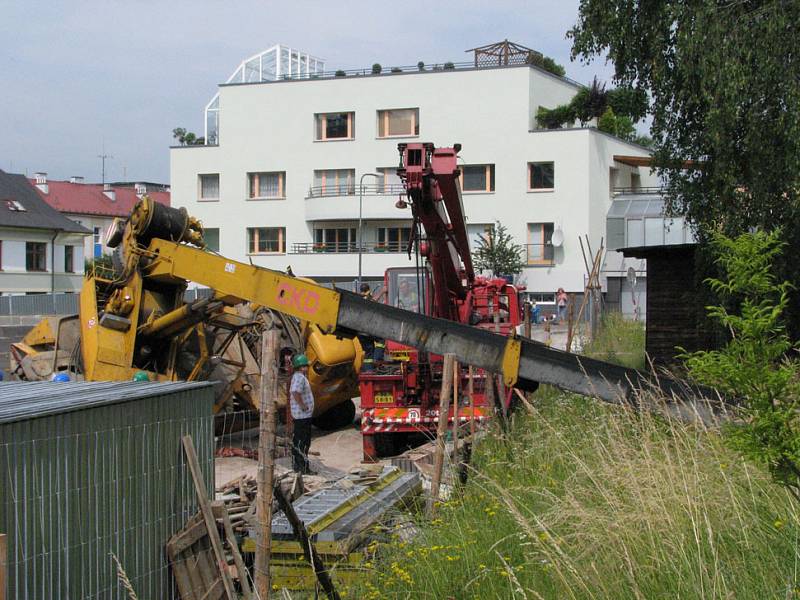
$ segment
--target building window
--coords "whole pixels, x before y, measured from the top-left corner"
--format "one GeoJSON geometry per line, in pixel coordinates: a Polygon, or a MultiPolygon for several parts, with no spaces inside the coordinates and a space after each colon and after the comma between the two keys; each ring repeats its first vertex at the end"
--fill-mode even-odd
{"type": "Polygon", "coordinates": [[[382,110],[378,111],[378,138],[398,137],[419,136],[419,108],[412,108],[410,109],[396,109],[382,110]]]}
{"type": "Polygon", "coordinates": [[[350,139],[354,138],[354,112],[344,112],[342,113],[324,113],[315,115],[316,133],[315,140],[320,141],[350,139]]]}
{"type": "Polygon", "coordinates": [[[220,232],[219,228],[204,228],[203,235],[204,240],[206,244],[206,248],[211,251],[215,252],[219,252],[220,250],[219,240],[220,232]]]}
{"type": "Polygon", "coordinates": [[[552,190],[554,187],[554,162],[536,162],[534,163],[529,163],[529,190],[552,190]]]}
{"type": "Polygon", "coordinates": [[[491,164],[486,165],[465,165],[461,169],[462,192],[495,192],[495,165],[491,164]]]}
{"type": "Polygon", "coordinates": [[[26,242],[26,271],[42,272],[46,271],[46,254],[47,244],[43,242],[26,242]]]}
{"type": "Polygon", "coordinates": [[[198,176],[199,182],[199,199],[202,201],[219,201],[219,174],[202,174],[198,176]]]}
{"type": "Polygon", "coordinates": [[[262,254],[285,253],[285,228],[248,228],[248,254],[262,254]]]}
{"type": "Polygon", "coordinates": [[[357,252],[357,228],[320,228],[315,230],[314,235],[314,251],[317,252],[339,253],[344,252],[357,252]]]}
{"type": "Polygon", "coordinates": [[[248,197],[251,199],[268,199],[285,198],[285,172],[258,172],[256,173],[248,173],[248,197]]]}
{"type": "Polygon", "coordinates": [[[404,188],[401,180],[397,173],[397,167],[378,167],[375,172],[383,176],[375,180],[378,188],[378,193],[391,194],[400,193],[404,188]]]}
{"type": "MultiPolygon", "coordinates": [[[[353,195],[356,193],[355,186],[355,169],[341,169],[339,170],[316,170],[314,174],[315,188],[319,195],[353,195]]],[[[312,196],[315,195],[312,190],[312,196]]]]}
{"type": "Polygon", "coordinates": [[[378,238],[376,250],[380,251],[395,252],[401,252],[406,250],[411,236],[411,227],[382,227],[378,229],[378,238]]]}
{"type": "Polygon", "coordinates": [[[74,246],[64,246],[64,258],[65,256],[64,265],[64,273],[74,273],[74,246]]]}
{"type": "Polygon", "coordinates": [[[102,256],[102,227],[93,227],[93,257],[97,258],[102,256]]]}
{"type": "Polygon", "coordinates": [[[483,240],[487,244],[490,240],[489,234],[494,230],[494,224],[470,224],[466,226],[471,250],[477,249],[481,240],[483,240]]]}
{"type": "Polygon", "coordinates": [[[528,265],[543,264],[553,264],[554,260],[554,248],[552,244],[552,237],[554,230],[554,223],[529,223],[528,228],[527,261],[528,265]]]}

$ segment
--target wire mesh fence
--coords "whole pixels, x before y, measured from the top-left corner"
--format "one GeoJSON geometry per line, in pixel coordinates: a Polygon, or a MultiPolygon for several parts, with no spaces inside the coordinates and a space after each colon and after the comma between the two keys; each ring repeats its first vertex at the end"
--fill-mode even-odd
{"type": "Polygon", "coordinates": [[[128,599],[128,593],[118,575],[113,555],[117,557],[139,598],[175,598],[174,585],[164,550],[166,541],[197,512],[198,505],[193,482],[183,453],[181,436],[192,435],[207,488],[213,491],[213,420],[211,415],[187,414],[157,421],[121,413],[125,409],[115,404],[82,422],[88,410],[4,425],[0,445],[0,482],[3,496],[0,505],[0,532],[7,533],[7,599],[93,598],[128,599]]]}

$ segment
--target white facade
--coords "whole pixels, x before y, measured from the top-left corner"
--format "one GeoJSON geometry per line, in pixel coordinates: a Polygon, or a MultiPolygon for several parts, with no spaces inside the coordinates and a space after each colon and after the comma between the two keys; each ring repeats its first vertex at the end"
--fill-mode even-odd
{"type": "Polygon", "coordinates": [[[83,283],[84,261],[84,234],[60,233],[54,238],[54,233],[47,230],[0,228],[0,294],[48,293],[53,292],[79,292],[83,283]]]}
{"type": "Polygon", "coordinates": [[[68,218],[91,231],[92,235],[85,236],[83,242],[83,256],[90,258],[109,254],[114,250],[105,246],[105,240],[109,230],[114,221],[115,217],[111,216],[64,213],[68,218]]]}
{"type": "Polygon", "coordinates": [[[235,259],[283,271],[290,264],[294,273],[326,281],[353,281],[358,267],[357,245],[350,240],[359,218],[359,182],[363,175],[386,169],[389,175],[380,179],[364,176],[363,217],[363,274],[366,279],[380,279],[388,266],[412,266],[416,263],[390,241],[397,228],[410,226],[410,211],[395,208],[397,195],[392,174],[398,163],[397,142],[431,142],[441,147],[461,143],[460,160],[464,166],[491,165],[495,187],[463,194],[471,237],[498,220],[527,249],[528,265],[518,280],[531,292],[552,293],[560,286],[571,292],[583,292],[586,271],[577,238],[587,233],[595,249],[601,244],[614,186],[655,185],[647,170],[614,163],[614,155],[648,156],[645,149],[589,128],[537,131],[534,116],[539,106],[553,107],[568,102],[579,88],[576,84],[531,66],[516,66],[305,79],[219,86],[218,145],[176,147],[171,150],[172,206],[184,207],[219,235],[219,253],[235,259]],[[386,110],[417,109],[412,119],[418,135],[382,137],[386,110]],[[319,140],[318,115],[349,112],[345,139],[319,140]],[[531,190],[530,163],[553,163],[553,187],[531,190]],[[251,199],[256,172],[277,192],[251,199]],[[266,243],[248,239],[248,228],[273,228],[258,235],[271,237],[266,243]],[[562,230],[564,242],[558,249],[546,244],[553,231],[562,230]]]}

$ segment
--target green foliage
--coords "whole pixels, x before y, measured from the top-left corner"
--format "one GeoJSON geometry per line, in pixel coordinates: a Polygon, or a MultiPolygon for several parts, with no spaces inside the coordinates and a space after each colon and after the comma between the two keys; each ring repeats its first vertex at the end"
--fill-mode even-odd
{"type": "Polygon", "coordinates": [[[562,77],[566,74],[565,70],[563,66],[555,62],[551,57],[545,56],[537,52],[531,52],[528,57],[528,63],[539,67],[549,72],[562,77]]]}
{"type": "Polygon", "coordinates": [[[642,322],[627,319],[619,312],[611,312],[604,315],[598,329],[597,336],[583,345],[582,353],[593,358],[635,369],[642,369],[646,367],[645,350],[645,329],[642,322]]]}
{"type": "Polygon", "coordinates": [[[346,76],[346,72],[345,71],[340,69],[335,71],[335,77],[344,77],[346,76]]]}
{"type": "Polygon", "coordinates": [[[536,117],[537,125],[542,128],[547,129],[557,129],[575,122],[575,111],[571,105],[562,105],[552,109],[541,106],[537,109],[536,117]]]}
{"type": "Polygon", "coordinates": [[[608,91],[595,77],[591,86],[581,88],[569,103],[550,109],[540,106],[536,115],[538,126],[548,129],[557,129],[578,119],[583,126],[596,117],[600,120],[599,129],[630,141],[635,139],[634,123],[644,117],[647,111],[647,95],[631,88],[616,88],[608,91]],[[601,122],[605,116],[605,123],[601,122]]]}
{"type": "Polygon", "coordinates": [[[178,141],[181,146],[188,145],[199,145],[205,143],[205,137],[198,137],[193,132],[189,132],[184,128],[175,128],[173,131],[173,137],[178,141]]]}
{"type": "Polygon", "coordinates": [[[473,252],[473,259],[476,269],[489,271],[495,276],[515,275],[521,272],[525,265],[523,258],[524,248],[518,245],[502,224],[497,221],[495,225],[485,234],[480,236],[477,243],[477,247],[473,252]]]}
{"type": "Polygon", "coordinates": [[[453,62],[447,61],[449,62],[445,62],[443,66],[444,69],[448,69],[450,70],[455,69],[455,66],[453,62]]]}
{"type": "Polygon", "coordinates": [[[608,106],[605,111],[598,120],[598,129],[602,131],[623,139],[632,141],[635,137],[635,129],[633,123],[629,117],[622,115],[616,116],[611,106],[608,106]]]}
{"type": "Polygon", "coordinates": [[[417,63],[417,67],[419,71],[425,71],[425,64],[422,60],[417,63]]]}
{"type": "Polygon", "coordinates": [[[742,420],[729,428],[731,445],[749,459],[767,466],[777,482],[790,488],[800,501],[800,418],[797,411],[800,398],[800,362],[791,352],[796,349],[788,337],[783,322],[783,314],[789,302],[789,291],[792,287],[788,282],[778,283],[771,269],[773,262],[781,255],[784,245],[780,238],[780,229],[769,233],[760,232],[743,234],[733,239],[717,233],[712,236],[712,243],[725,279],[711,278],[707,280],[711,288],[734,308],[723,305],[707,307],[709,316],[729,331],[731,339],[723,349],[685,355],[688,371],[697,382],[715,387],[725,396],[741,399],[742,420]]]}
{"type": "MultiPolygon", "coordinates": [[[[779,279],[800,282],[800,262],[796,258],[800,243],[800,139],[800,2],[789,0],[750,0],[742,2],[656,0],[646,3],[636,0],[581,0],[577,25],[567,34],[573,39],[573,56],[589,61],[597,55],[613,61],[616,83],[649,93],[656,163],[667,186],[668,207],[673,213],[683,214],[703,232],[721,229],[733,237],[754,226],[767,230],[780,226],[791,249],[778,262],[779,279]],[[694,161],[694,168],[683,169],[685,160],[694,161]]],[[[792,339],[800,338],[800,304],[795,295],[786,312],[792,339]]]]}
{"type": "Polygon", "coordinates": [[[380,74],[382,71],[382,66],[378,63],[374,63],[371,70],[372,74],[380,74]]]}
{"type": "Polygon", "coordinates": [[[434,521],[418,520],[419,534],[410,542],[395,538],[368,565],[359,589],[348,590],[348,596],[367,600],[437,598],[617,600],[624,598],[793,598],[798,580],[795,568],[798,509],[783,489],[771,485],[768,477],[738,458],[717,435],[644,414],[635,414],[575,396],[542,397],[536,392],[534,415],[516,414],[510,435],[488,435],[476,446],[467,486],[442,503],[434,521]]]}

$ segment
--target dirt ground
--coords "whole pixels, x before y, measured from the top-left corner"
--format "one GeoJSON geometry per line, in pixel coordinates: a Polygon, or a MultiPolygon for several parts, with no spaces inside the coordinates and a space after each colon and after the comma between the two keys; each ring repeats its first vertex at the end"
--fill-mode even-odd
{"type": "MultiPolygon", "coordinates": [[[[309,456],[312,470],[317,471],[323,481],[332,481],[340,478],[354,467],[361,463],[362,455],[362,444],[360,431],[353,426],[332,432],[326,432],[314,428],[312,435],[312,441],[309,456]]],[[[219,484],[232,480],[242,475],[256,476],[258,461],[242,457],[233,457],[217,457],[215,463],[215,481],[219,484]]],[[[567,334],[566,325],[552,325],[549,334],[541,323],[532,327],[532,339],[546,344],[549,338],[551,347],[565,350],[567,334]]],[[[258,429],[254,428],[229,436],[217,445],[250,448],[256,448],[258,444],[258,429]]],[[[275,461],[280,471],[290,469],[292,463],[287,456],[275,461]]],[[[360,414],[359,400],[355,399],[358,414],[360,414]]],[[[283,427],[279,426],[278,435],[283,435],[283,427]]]]}

